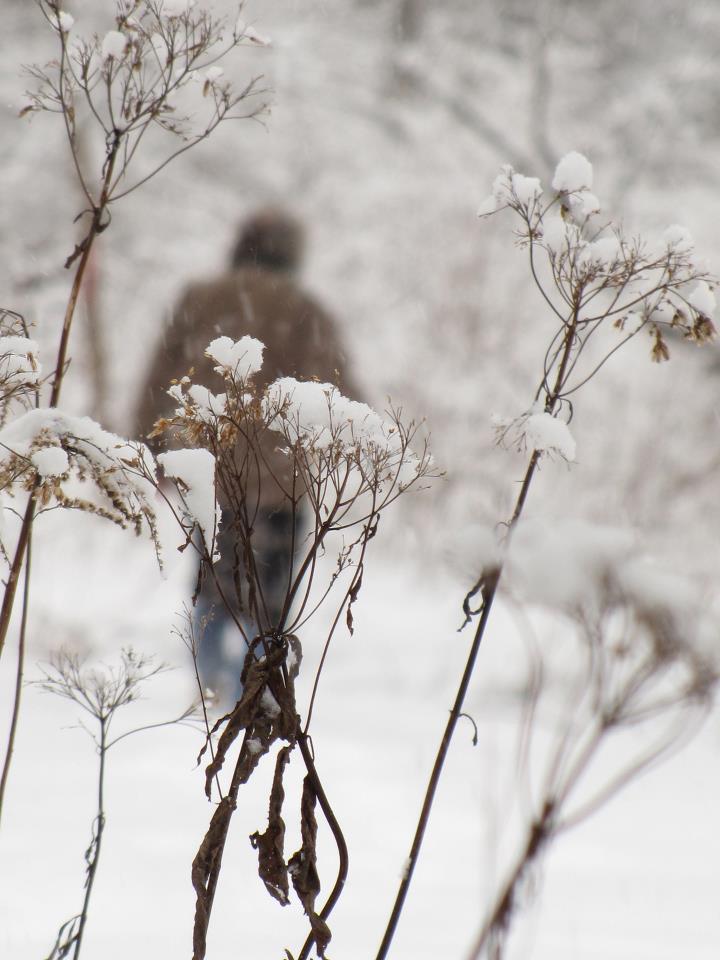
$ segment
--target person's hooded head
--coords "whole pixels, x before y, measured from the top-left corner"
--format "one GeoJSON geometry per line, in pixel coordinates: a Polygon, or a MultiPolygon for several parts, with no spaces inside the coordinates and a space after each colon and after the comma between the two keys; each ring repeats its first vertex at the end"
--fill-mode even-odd
{"type": "Polygon", "coordinates": [[[287,212],[273,208],[266,208],[255,213],[242,224],[231,256],[231,265],[233,269],[249,266],[270,270],[295,273],[300,267],[304,250],[304,231],[299,221],[287,212]]]}

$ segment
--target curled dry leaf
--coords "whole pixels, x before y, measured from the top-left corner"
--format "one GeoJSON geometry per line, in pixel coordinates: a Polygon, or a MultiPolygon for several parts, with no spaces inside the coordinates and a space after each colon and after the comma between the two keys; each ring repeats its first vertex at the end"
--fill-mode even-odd
{"type": "Polygon", "coordinates": [[[315,910],[315,901],[320,891],[320,882],[317,870],[317,851],[316,847],[317,831],[317,822],[315,817],[316,793],[309,775],[304,778],[301,805],[301,830],[302,844],[300,849],[293,855],[288,863],[288,868],[294,888],[308,916],[319,956],[324,957],[326,948],[331,938],[331,932],[327,924],[315,910]]]}
{"type": "Polygon", "coordinates": [[[207,931],[217,875],[230,821],[235,808],[235,801],[228,796],[221,800],[212,817],[209,828],[193,861],[191,873],[191,880],[196,893],[196,905],[193,935],[193,960],[201,960],[205,957],[207,931]]]}
{"type": "MultiPolygon", "coordinates": [[[[218,743],[214,760],[207,766],[205,792],[209,799],[211,795],[212,781],[222,768],[228,751],[243,729],[255,731],[261,717],[261,701],[268,683],[269,672],[281,662],[282,654],[280,650],[273,651],[261,660],[256,660],[252,649],[248,654],[242,676],[243,692],[233,711],[227,717],[227,723],[218,743]]],[[[249,754],[248,760],[254,759],[253,767],[258,763],[260,752],[243,751],[249,754]]],[[[245,743],[250,738],[246,736],[245,743]]]]}
{"type": "Polygon", "coordinates": [[[259,874],[271,896],[284,906],[289,902],[289,890],[288,869],[284,857],[285,824],[281,815],[284,799],[283,774],[293,749],[293,744],[282,748],[278,753],[269,803],[268,826],[264,833],[255,832],[250,838],[252,846],[258,850],[259,874]]]}
{"type": "MultiPolygon", "coordinates": [[[[193,960],[204,960],[206,945],[206,938],[213,898],[230,820],[235,809],[238,790],[249,779],[263,756],[278,738],[289,742],[278,755],[270,798],[268,827],[264,834],[254,834],[250,840],[259,851],[259,874],[270,894],[282,904],[287,902],[289,890],[288,869],[284,861],[284,823],[281,816],[284,793],[282,778],[284,768],[295,745],[298,729],[298,718],[295,705],[294,681],[298,674],[302,656],[299,640],[292,634],[281,639],[259,637],[251,644],[242,673],[243,692],[234,709],[216,722],[210,734],[225,724],[213,761],[206,767],[206,794],[210,799],[212,782],[221,770],[231,747],[244,729],[244,735],[228,795],[221,800],[193,863],[192,880],[196,895],[193,960]]],[[[209,744],[209,736],[199,758],[203,755],[209,744]]]]}

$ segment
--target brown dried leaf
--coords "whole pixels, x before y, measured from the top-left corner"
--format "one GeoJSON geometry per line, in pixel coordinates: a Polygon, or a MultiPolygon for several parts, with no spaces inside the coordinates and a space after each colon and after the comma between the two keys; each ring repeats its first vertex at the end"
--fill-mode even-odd
{"type": "Polygon", "coordinates": [[[361,567],[358,578],[352,587],[349,593],[349,599],[346,618],[346,624],[351,635],[354,634],[352,607],[358,597],[362,585],[363,573],[362,567],[361,567]]]}
{"type": "Polygon", "coordinates": [[[196,904],[193,935],[193,960],[205,960],[207,931],[214,892],[215,880],[217,876],[231,818],[235,808],[235,802],[229,797],[225,797],[221,801],[214,813],[207,832],[193,861],[191,873],[191,880],[196,893],[196,904]]]}
{"type": "Polygon", "coordinates": [[[298,674],[302,657],[302,650],[299,639],[293,635],[288,635],[285,662],[289,653],[293,654],[291,666],[287,667],[287,680],[278,669],[269,679],[268,686],[280,708],[280,713],[275,719],[278,737],[292,743],[296,737],[299,722],[297,712],[295,696],[294,681],[298,674]]]}
{"type": "Polygon", "coordinates": [[[243,690],[242,696],[227,719],[227,725],[218,743],[214,760],[206,767],[206,781],[205,792],[209,799],[211,795],[212,780],[221,769],[228,751],[243,729],[250,727],[259,715],[260,700],[267,684],[269,664],[267,658],[260,661],[255,659],[251,652],[245,662],[249,661],[249,669],[244,669],[243,690]]]}
{"type": "Polygon", "coordinates": [[[651,353],[651,358],[653,362],[659,363],[670,359],[670,354],[667,346],[662,336],[658,331],[655,336],[655,341],[651,353]]]}
{"type": "Polygon", "coordinates": [[[326,948],[331,938],[331,932],[327,924],[315,911],[315,901],[320,891],[320,881],[316,866],[317,860],[316,840],[317,836],[317,823],[314,810],[317,796],[308,774],[303,781],[303,790],[301,802],[301,830],[302,846],[288,861],[288,869],[295,890],[309,919],[319,956],[324,957],[326,948]]]}
{"type": "Polygon", "coordinates": [[[251,845],[258,850],[259,874],[271,896],[284,906],[288,903],[289,886],[287,866],[284,857],[285,824],[281,815],[284,798],[283,777],[284,769],[289,760],[294,745],[283,747],[278,753],[269,801],[268,827],[263,834],[256,832],[250,836],[251,845]]]}

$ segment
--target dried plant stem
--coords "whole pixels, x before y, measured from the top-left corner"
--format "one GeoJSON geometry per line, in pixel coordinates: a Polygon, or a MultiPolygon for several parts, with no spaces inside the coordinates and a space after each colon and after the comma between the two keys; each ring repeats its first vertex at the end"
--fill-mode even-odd
{"type": "MultiPolygon", "coordinates": [[[[388,953],[399,921],[421,849],[435,796],[456,726],[462,714],[464,702],[497,591],[501,571],[500,567],[492,576],[483,576],[477,586],[483,585],[482,604],[480,616],[457,692],[436,757],[426,791],[413,842],[391,915],[375,960],[384,960],[388,953]]],[[[546,396],[545,408],[548,413],[553,413],[561,395],[570,358],[575,339],[579,310],[576,305],[571,319],[566,326],[559,366],[553,388],[546,396]]],[[[533,450],[509,524],[509,531],[513,528],[522,514],[540,456],[539,451],[533,450]]]]}
{"type": "Polygon", "coordinates": [[[239,790],[246,777],[245,766],[245,745],[242,746],[237,760],[229,789],[215,810],[209,829],[193,864],[193,883],[198,895],[193,936],[193,960],[201,960],[205,957],[207,932],[209,928],[214,898],[221,869],[223,856],[231,819],[236,808],[239,790]],[[206,878],[195,878],[195,870],[203,871],[207,869],[206,878]],[[206,866],[201,862],[206,856],[209,861],[206,866]]]}
{"type": "MultiPolygon", "coordinates": [[[[239,790],[247,777],[244,765],[244,746],[238,758],[228,792],[222,799],[214,817],[215,829],[212,833],[212,858],[204,885],[201,914],[196,914],[196,928],[194,938],[194,960],[200,960],[205,956],[206,938],[210,922],[214,898],[222,865],[222,859],[232,816],[236,808],[239,790]]],[[[315,766],[307,734],[298,733],[297,742],[315,794],[335,840],[339,858],[338,875],[332,891],[319,915],[322,920],[326,920],[341,895],[348,873],[349,857],[346,841],[323,787],[315,766]]],[[[297,960],[307,960],[315,938],[311,931],[297,960]]],[[[298,731],[300,726],[298,717],[298,731]]]]}
{"type": "MultiPolygon", "coordinates": [[[[339,859],[338,875],[334,887],[318,916],[324,921],[328,918],[343,890],[347,877],[349,866],[349,856],[345,839],[333,810],[328,800],[317,772],[309,745],[309,739],[306,733],[300,733],[298,737],[298,744],[315,793],[326,820],[332,832],[337,847],[339,859]]],[[[315,941],[315,934],[311,930],[298,956],[298,960],[306,960],[315,941]]]]}
{"type": "Polygon", "coordinates": [[[94,207],[91,225],[85,238],[79,246],[80,257],[66,309],[58,351],[50,403],[50,407],[56,407],[59,401],[65,370],[70,333],[79,296],[94,241],[107,225],[103,223],[103,217],[106,213],[109,197],[109,193],[117,154],[121,141],[116,137],[109,149],[105,164],[105,172],[98,204],[94,207]]]}
{"type": "Polygon", "coordinates": [[[31,492],[22,522],[19,536],[4,592],[2,606],[0,610],[0,657],[2,654],[9,627],[20,575],[26,555],[36,504],[34,492],[31,492]]]}
{"type": "MultiPolygon", "coordinates": [[[[548,799],[539,817],[530,827],[525,844],[515,867],[506,882],[493,908],[468,956],[470,960],[477,960],[492,938],[506,930],[515,905],[515,899],[520,884],[542,849],[547,839],[552,834],[555,805],[548,799]]],[[[492,955],[493,960],[501,960],[501,949],[499,943],[496,950],[492,955]]]]}
{"type": "Polygon", "coordinates": [[[29,594],[32,554],[31,531],[30,533],[27,546],[27,562],[25,566],[25,574],[22,615],[18,647],[18,658],[13,709],[6,753],[3,764],[2,775],[0,779],[0,820],[1,822],[5,793],[14,747],[20,709],[26,644],[26,635],[29,604],[29,594]]]}
{"type": "Polygon", "coordinates": [[[387,955],[401,915],[421,848],[435,796],[455,728],[462,713],[462,709],[497,588],[496,579],[484,594],[481,614],[454,703],[437,754],[425,795],[413,842],[407,864],[384,936],[377,954],[377,960],[383,960],[387,955]]]}
{"type": "Polygon", "coordinates": [[[74,944],[73,960],[79,960],[82,941],[87,920],[90,900],[95,879],[101,850],[101,845],[105,824],[104,799],[104,782],[106,754],[108,749],[107,738],[107,726],[105,718],[99,718],[100,728],[100,736],[98,745],[100,760],[99,766],[97,812],[93,827],[93,837],[86,853],[87,875],[84,900],[79,918],[79,924],[74,944]]]}
{"type": "MultiPolygon", "coordinates": [[[[85,272],[95,238],[105,228],[102,219],[107,207],[109,190],[119,144],[116,140],[109,148],[99,202],[93,211],[92,222],[84,240],[76,249],[80,256],[67,304],[59,343],[49,407],[57,407],[65,374],[70,333],[85,272]]],[[[11,619],[20,573],[24,563],[36,506],[34,489],[30,494],[23,519],[0,610],[0,658],[3,651],[11,619]]]]}

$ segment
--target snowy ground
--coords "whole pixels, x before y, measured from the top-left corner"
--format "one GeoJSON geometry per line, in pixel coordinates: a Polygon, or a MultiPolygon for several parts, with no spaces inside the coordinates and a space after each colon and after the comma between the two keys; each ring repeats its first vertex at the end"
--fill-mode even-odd
{"type": "MultiPolygon", "coordinates": [[[[350,879],[334,917],[333,957],[370,957],[379,940],[409,845],[422,790],[451,700],[467,637],[455,633],[460,586],[441,570],[418,570],[406,556],[373,558],[358,608],[355,637],[339,636],[327,669],[313,727],[317,761],[352,851],[350,879]]],[[[720,798],[718,715],[684,753],[634,784],[593,819],[562,840],[549,853],[526,920],[519,924],[515,955],[552,960],[630,956],[658,960],[684,955],[699,960],[716,957],[720,934],[715,893],[720,842],[714,819],[720,798]]],[[[511,849],[518,822],[508,814],[514,803],[515,696],[524,666],[511,615],[498,609],[468,706],[479,725],[479,744],[472,747],[470,727],[459,729],[393,955],[402,958],[462,957],[482,918],[483,908],[502,871],[498,851],[511,849]]],[[[108,825],[87,937],[87,955],[105,958],[180,956],[189,953],[193,900],[188,868],[210,814],[194,759],[200,738],[188,729],[142,732],[118,745],[110,754],[107,801],[108,825]]],[[[72,706],[32,687],[26,690],[15,766],[0,840],[3,914],[0,955],[17,960],[45,955],[59,923],[74,913],[82,896],[83,854],[93,813],[95,757],[72,706]]],[[[62,641],[74,639],[109,659],[122,643],[157,653],[178,669],[147,684],[147,701],[126,710],[128,725],[177,715],[193,692],[182,646],[169,633],[182,600],[185,569],[175,562],[165,582],[157,574],[149,545],[89,520],[50,515],[38,540],[36,582],[53,585],[39,608],[31,639],[31,662],[62,641]],[[62,561],[72,555],[72,573],[62,561]]],[[[264,823],[265,803],[256,783],[236,814],[211,928],[209,957],[272,956],[298,948],[305,928],[299,907],[281,908],[262,891],[247,836],[264,823]]],[[[330,884],[335,860],[327,843],[320,863],[325,884],[330,884]]],[[[317,654],[310,635],[304,638],[308,666],[317,654]]],[[[10,657],[3,678],[3,700],[10,696],[10,657]]],[[[289,825],[291,850],[297,832],[289,825]]]]}

